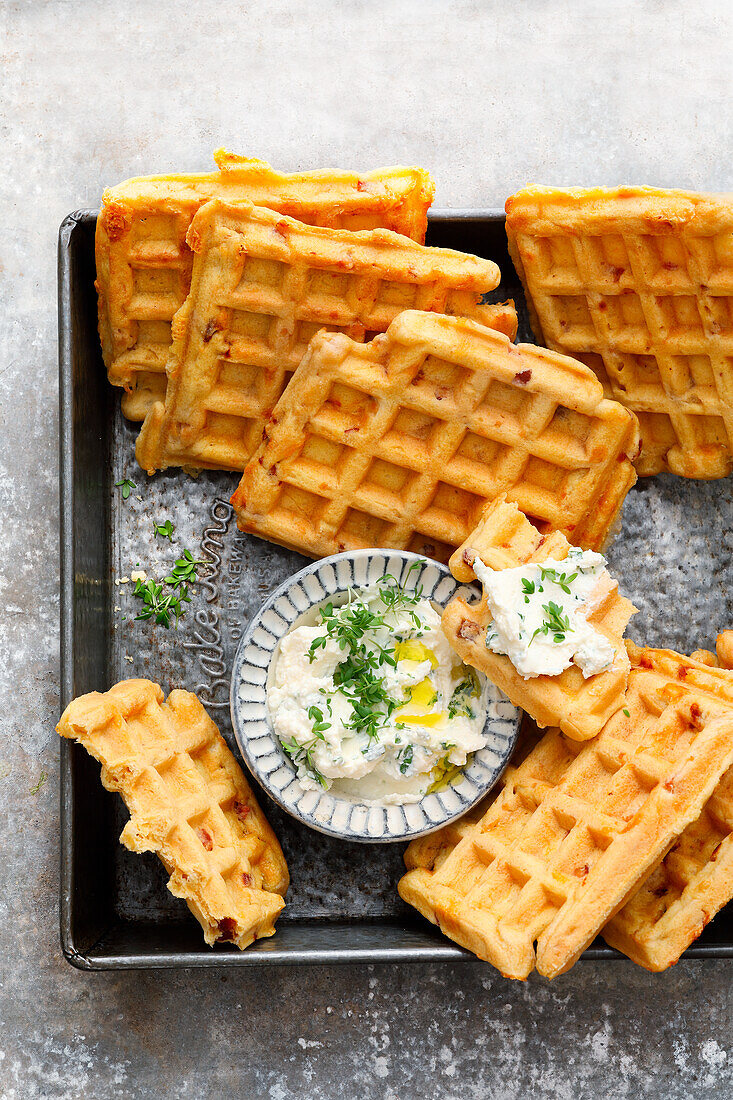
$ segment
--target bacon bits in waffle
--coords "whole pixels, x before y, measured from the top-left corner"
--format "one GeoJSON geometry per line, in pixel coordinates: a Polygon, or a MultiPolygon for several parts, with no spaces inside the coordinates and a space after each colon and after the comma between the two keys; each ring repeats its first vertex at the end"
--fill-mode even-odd
{"type": "Polygon", "coordinates": [[[603,381],[607,394],[638,413],[643,448],[636,467],[642,476],[666,470],[689,478],[718,478],[730,473],[733,459],[733,195],[710,195],[642,188],[571,190],[529,187],[508,199],[506,206],[510,254],[524,285],[537,339],[590,365],[603,381]]]}
{"type": "Polygon", "coordinates": [[[575,543],[595,549],[603,543],[635,476],[629,457],[637,447],[636,419],[627,409],[603,398],[600,384],[588,368],[557,354],[525,345],[514,345],[502,334],[465,319],[406,310],[393,321],[386,335],[362,346],[342,335],[318,334],[267,425],[264,443],[252,458],[233,497],[240,527],[315,557],[372,545],[412,550],[445,561],[475,527],[485,504],[504,492],[544,529],[559,528],[575,543]]]}
{"type": "MultiPolygon", "coordinates": [[[[705,926],[733,896],[733,770],[732,766],[722,776],[698,818],[688,826],[662,861],[602,932],[604,939],[641,966],[653,971],[661,971],[676,963],[682,953],[700,934],[705,926]]],[[[733,672],[728,671],[732,632],[726,631],[718,639],[719,668],[714,654],[704,654],[713,664],[661,650],[645,650],[629,644],[632,665],[649,669],[649,679],[654,678],[655,691],[660,700],[677,697],[681,691],[701,697],[712,710],[733,715],[733,672]]]]}
{"type": "Polygon", "coordinates": [[[166,702],[160,687],[145,679],[121,682],[105,693],[92,693],[78,698],[68,705],[57,728],[61,736],[77,741],[102,764],[102,785],[120,794],[132,814],[119,839],[132,852],[156,851],[170,875],[168,889],[184,901],[202,926],[207,944],[228,941],[243,949],[255,939],[272,935],[289,881],[284,855],[235,759],[195,694],[174,689],[166,702]]]}
{"type": "Polygon", "coordinates": [[[674,840],[697,818],[733,759],[733,716],[717,694],[701,690],[698,676],[672,680],[655,672],[653,660],[642,650],[638,659],[634,655],[624,706],[615,713],[599,736],[582,744],[566,738],[557,728],[549,730],[521,764],[507,773],[502,791],[475,827],[449,852],[435,840],[440,865],[416,865],[421,851],[408,847],[406,861],[409,870],[399,883],[399,894],[449,936],[510,977],[525,979],[533,968],[550,978],[570,969],[583,950],[668,851],[674,840]]]}
{"type": "MultiPolygon", "coordinates": [[[[585,740],[598,734],[608,719],[619,706],[628,680],[629,662],[622,636],[635,607],[619,594],[616,582],[604,578],[598,583],[603,586],[588,621],[615,646],[615,656],[610,668],[586,679],[574,664],[555,677],[543,675],[526,680],[518,673],[509,658],[492,652],[486,645],[486,633],[492,617],[484,594],[480,603],[469,604],[459,595],[445,608],[442,619],[443,630],[451,645],[465,662],[480,670],[508,696],[513,703],[529,714],[541,726],[558,726],[572,739],[585,740]]],[[[451,570],[458,581],[466,582],[476,578],[471,565],[477,556],[490,568],[500,570],[530,564],[540,564],[549,558],[564,560],[571,546],[559,531],[541,535],[518,509],[501,497],[487,507],[478,525],[450,560],[451,570]]]]}
{"type": "Polygon", "coordinates": [[[187,238],[196,255],[190,296],[175,319],[165,408],[155,406],[144,424],[137,447],[138,462],[149,472],[174,465],[242,470],[262,438],[263,427],[315,333],[322,329],[345,331],[363,341],[366,333],[383,332],[398,313],[410,306],[498,321],[514,334],[517,320],[513,307],[480,306],[481,295],[499,285],[499,270],[493,262],[447,249],[428,248],[385,230],[355,232],[308,226],[252,204],[233,206],[212,201],[196,215],[187,238]]]}
{"type": "Polygon", "coordinates": [[[355,229],[386,228],[423,242],[434,189],[432,178],[423,169],[398,167],[375,170],[361,175],[344,171],[317,171],[283,175],[262,161],[235,156],[219,149],[215,154],[218,172],[201,175],[176,175],[130,179],[105,191],[97,225],[96,248],[99,327],[104,359],[111,384],[124,387],[123,414],[134,420],[142,420],[154,401],[164,399],[166,386],[165,365],[171,341],[171,320],[189,292],[193,256],[185,241],[193,216],[202,204],[214,198],[235,202],[248,200],[317,225],[355,229]]]}

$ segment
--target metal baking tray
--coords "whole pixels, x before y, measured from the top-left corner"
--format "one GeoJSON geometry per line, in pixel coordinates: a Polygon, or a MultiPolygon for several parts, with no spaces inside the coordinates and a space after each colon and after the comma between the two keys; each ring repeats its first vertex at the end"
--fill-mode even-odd
{"type": "MultiPolygon", "coordinates": [[[[228,708],[228,675],[236,644],[249,617],[273,588],[305,562],[299,555],[236,531],[229,499],[238,475],[205,472],[195,479],[173,470],[149,479],[136,467],[133,448],[137,429],[120,415],[119,393],[107,384],[97,333],[94,252],[95,212],[79,211],[66,218],[59,231],[59,271],[62,707],[75,696],[135,675],[196,691],[233,747],[228,708]],[[137,622],[131,584],[117,583],[137,567],[159,577],[184,547],[212,563],[177,631],[137,622]],[[172,544],[153,535],[153,522],[171,518],[177,529],[172,544]],[[129,476],[137,485],[126,502],[114,483],[129,476]]],[[[165,872],[156,857],[131,855],[117,841],[127,815],[120,799],[101,788],[98,764],[79,746],[65,742],[61,745],[61,940],[66,959],[83,969],[453,960],[467,955],[400,901],[395,886],[403,867],[399,845],[362,845],[331,839],[302,828],[261,794],[262,805],[285,849],[293,883],[275,935],[239,952],[230,947],[204,948],[199,927],[182,902],[167,893],[165,872]]],[[[626,498],[622,530],[609,551],[610,566],[640,610],[629,631],[636,640],[689,651],[713,643],[716,631],[731,623],[733,512],[730,480],[702,483],[663,476],[641,482],[626,498]]],[[[492,211],[437,211],[430,216],[428,243],[456,248],[495,260],[504,276],[493,300],[514,297],[520,310],[520,338],[531,339],[523,295],[507,252],[503,213],[492,211]]],[[[730,906],[709,925],[689,957],[733,957],[733,911],[730,906]]],[[[598,939],[583,958],[620,958],[598,939]]]]}

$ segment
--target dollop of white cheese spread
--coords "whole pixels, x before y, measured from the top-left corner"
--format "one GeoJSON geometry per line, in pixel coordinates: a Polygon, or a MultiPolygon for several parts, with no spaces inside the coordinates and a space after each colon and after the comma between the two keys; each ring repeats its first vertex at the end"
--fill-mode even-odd
{"type": "Polygon", "coordinates": [[[321,607],[314,622],[294,625],[279,643],[268,681],[267,700],[272,726],[305,789],[331,789],[333,794],[373,802],[396,804],[415,802],[446,780],[486,743],[484,731],[490,692],[485,677],[460,661],[443,634],[438,613],[419,591],[408,591],[388,576],[371,587],[350,591],[344,604],[321,607]]]}
{"type": "Polygon", "coordinates": [[[565,560],[548,559],[541,564],[531,564],[500,570],[491,569],[476,555],[472,568],[482,584],[492,619],[486,633],[486,645],[492,652],[507,656],[524,679],[545,675],[556,676],[575,662],[586,678],[606,670],[613,664],[615,650],[613,644],[587,621],[612,582],[607,571],[605,558],[601,554],[573,547],[565,560]]]}

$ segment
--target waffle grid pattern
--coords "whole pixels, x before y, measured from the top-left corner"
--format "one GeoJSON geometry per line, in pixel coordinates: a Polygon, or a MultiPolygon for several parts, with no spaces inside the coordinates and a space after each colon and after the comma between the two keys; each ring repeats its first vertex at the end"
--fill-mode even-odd
{"type": "MultiPolygon", "coordinates": [[[[491,615],[485,596],[476,604],[469,604],[460,595],[450,602],[442,617],[443,629],[452,646],[466,662],[479,669],[517,705],[542,726],[559,726],[569,737],[581,741],[596,736],[620,704],[628,681],[629,661],[622,637],[635,607],[619,594],[617,585],[605,577],[597,593],[597,603],[588,621],[615,646],[614,664],[606,671],[585,679],[579,668],[571,666],[555,677],[541,676],[526,680],[518,674],[509,658],[494,653],[486,647],[485,638],[491,615]]],[[[499,498],[485,510],[477,527],[450,560],[450,567],[456,579],[465,582],[474,578],[471,564],[476,555],[490,568],[500,570],[530,563],[541,563],[549,559],[564,560],[571,546],[565,537],[557,532],[542,536],[516,507],[499,498]]]]}
{"type": "MultiPolygon", "coordinates": [[[[616,909],[663,856],[673,839],[696,817],[733,758],[733,716],[722,717],[719,705],[682,688],[673,704],[660,695],[658,678],[643,668],[632,670],[624,709],[616,713],[598,737],[582,746],[565,738],[557,729],[550,730],[523,763],[509,774],[502,791],[473,831],[463,838],[437,869],[416,866],[399,882],[400,895],[453,938],[511,977],[525,978],[534,967],[550,978],[568,969],[616,909]]],[[[414,862],[408,848],[407,867],[414,862]]]]}
{"type": "Polygon", "coordinates": [[[250,205],[228,206],[210,202],[195,218],[188,238],[197,254],[190,297],[176,318],[165,409],[154,409],[142,432],[137,452],[139,461],[149,472],[172,465],[200,466],[242,470],[261,440],[263,426],[317,331],[344,331],[361,341],[367,333],[383,332],[399,312],[410,307],[495,320],[513,335],[517,328],[514,307],[480,306],[481,295],[499,285],[499,270],[492,262],[444,249],[429,249],[383,230],[356,233],[317,229],[250,205]]]}
{"type": "Polygon", "coordinates": [[[512,257],[525,287],[537,337],[550,347],[580,359],[594,369],[612,397],[634,410],[639,417],[643,447],[636,469],[644,476],[667,470],[686,477],[714,478],[728,475],[733,464],[733,196],[711,196],[644,190],[616,192],[566,192],[530,187],[507,201],[507,229],[512,257]]]}
{"type": "Polygon", "coordinates": [[[107,693],[83,696],[70,704],[59,723],[60,734],[78,741],[102,764],[102,782],[107,789],[120,793],[132,815],[119,838],[132,852],[156,851],[170,874],[169,888],[175,896],[183,898],[202,926],[207,943],[229,940],[244,948],[254,939],[272,934],[289,878],[282,852],[232,754],[196,697],[188,692],[172,691],[166,703],[159,687],[148,681],[136,680],[119,683],[107,693]]]}
{"type": "MultiPolygon", "coordinates": [[[[661,971],[676,963],[680,956],[721,908],[733,898],[733,767],[722,776],[697,820],[688,826],[663,860],[603,931],[604,938],[639,964],[653,971],[661,971]]],[[[667,651],[640,650],[630,646],[633,662],[644,659],[658,676],[658,691],[667,695],[679,693],[679,683],[693,681],[695,691],[703,691],[723,708],[733,711],[733,675],[699,668],[699,662],[704,657],[710,660],[713,654],[695,653],[698,662],[667,651]]]]}
{"type": "Polygon", "coordinates": [[[603,400],[600,385],[587,369],[553,353],[510,343],[505,336],[465,320],[409,311],[395,318],[386,337],[362,347],[341,336],[318,335],[276,409],[260,450],[252,457],[233,499],[242,528],[315,556],[373,545],[412,550],[445,561],[475,526],[487,501],[504,492],[543,528],[557,527],[583,545],[602,545],[635,475],[628,456],[636,447],[636,421],[622,406],[603,400]]]}
{"type": "Polygon", "coordinates": [[[264,162],[237,157],[220,150],[215,155],[220,171],[204,175],[149,177],[130,180],[105,191],[98,223],[96,245],[100,335],[110,383],[124,387],[123,412],[129,419],[142,420],[155,400],[163,400],[166,388],[165,367],[171,341],[171,321],[189,293],[193,257],[185,239],[193,217],[202,204],[214,198],[231,201],[250,201],[290,214],[310,224],[340,228],[365,229],[384,227],[423,242],[427,223],[426,214],[433,195],[433,182],[427,173],[417,168],[385,168],[361,175],[345,172],[277,173],[264,162]]]}

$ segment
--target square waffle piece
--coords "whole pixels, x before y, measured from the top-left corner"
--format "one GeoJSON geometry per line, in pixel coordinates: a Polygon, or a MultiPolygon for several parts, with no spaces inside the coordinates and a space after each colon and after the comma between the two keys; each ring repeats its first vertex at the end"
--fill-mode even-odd
{"type": "Polygon", "coordinates": [[[241,470],[261,442],[263,426],[304,354],[313,335],[321,329],[345,331],[362,341],[368,332],[383,332],[397,314],[409,307],[474,316],[516,333],[516,314],[512,304],[502,307],[480,305],[482,295],[499,285],[500,271],[493,262],[447,249],[428,248],[386,230],[350,231],[308,226],[264,208],[242,203],[236,206],[213,201],[200,210],[191,225],[187,240],[196,254],[190,295],[174,320],[165,406],[155,405],[146,420],[136,448],[139,463],[149,472],[171,466],[206,467],[241,470]]]}
{"type": "Polygon", "coordinates": [[[479,821],[454,847],[433,841],[434,862],[425,866],[418,862],[432,850],[409,845],[405,858],[408,872],[399,882],[399,894],[450,937],[510,977],[524,979],[535,968],[550,979],[566,971],[664,856],[673,843],[699,815],[733,760],[733,713],[720,691],[709,692],[696,676],[672,680],[658,675],[646,650],[633,656],[625,702],[595,739],[581,744],[565,737],[558,728],[550,729],[520,765],[507,771],[501,792],[479,821]]]}
{"type": "Polygon", "coordinates": [[[607,394],[638,413],[643,448],[636,466],[641,476],[666,471],[690,478],[717,478],[729,474],[733,463],[733,196],[637,188],[562,190],[532,186],[508,198],[506,222],[510,253],[523,283],[537,340],[588,363],[602,380],[607,394]]]}
{"type": "Polygon", "coordinates": [[[363,346],[342,335],[322,333],[316,336],[266,428],[265,440],[247,467],[233,499],[241,528],[316,557],[361,547],[378,546],[412,550],[445,561],[475,527],[486,503],[504,492],[544,530],[557,528],[578,544],[595,549],[604,542],[635,475],[630,459],[637,446],[636,419],[627,409],[603,398],[601,385],[589,369],[563,356],[526,345],[513,345],[503,334],[466,319],[406,310],[393,321],[386,334],[363,346]]]}
{"type": "Polygon", "coordinates": [[[232,753],[194,693],[172,690],[166,702],[161,688],[146,679],[121,682],[105,693],[89,693],[69,703],[56,729],[62,736],[77,741],[102,764],[101,779],[106,789],[119,792],[132,815],[119,839],[131,852],[156,852],[171,876],[167,886],[173,895],[183,899],[201,925],[207,944],[228,941],[243,949],[256,939],[272,935],[289,881],[284,855],[232,753]]]}
{"type": "MultiPolygon", "coordinates": [[[[733,898],[733,770],[732,766],[722,776],[698,818],[687,827],[665,857],[602,932],[605,940],[640,965],[652,971],[662,971],[677,962],[681,954],[700,934],[709,921],[733,898]]],[[[677,694],[681,684],[709,700],[711,706],[733,713],[733,680],[731,647],[733,632],[727,631],[718,637],[717,656],[701,651],[688,658],[665,650],[643,650],[629,644],[632,665],[647,667],[656,679],[658,696],[677,694]]]]}
{"type": "MultiPolygon", "coordinates": [[[[442,616],[442,628],[451,646],[465,662],[480,670],[509,697],[512,702],[526,712],[542,727],[559,726],[564,733],[576,740],[586,740],[597,735],[610,717],[622,704],[630,667],[623,635],[632,614],[637,610],[630,601],[619,595],[617,583],[604,577],[588,622],[614,645],[615,655],[611,667],[586,679],[575,664],[556,676],[542,675],[525,680],[517,671],[509,658],[492,652],[486,645],[486,633],[492,617],[484,594],[480,603],[469,604],[459,595],[449,603],[442,616]]],[[[486,508],[477,527],[450,559],[450,568],[455,578],[464,583],[474,580],[473,562],[477,556],[491,569],[500,570],[528,564],[540,564],[549,558],[563,560],[572,546],[559,531],[541,535],[514,504],[508,504],[503,495],[486,508]]]]}
{"type": "Polygon", "coordinates": [[[105,191],[97,224],[96,251],[99,328],[104,360],[110,382],[127,390],[122,401],[123,413],[132,420],[142,420],[153,402],[164,398],[166,386],[165,365],[171,341],[171,320],[189,292],[193,256],[185,241],[193,217],[200,206],[214,197],[231,202],[250,201],[296,217],[311,224],[355,229],[386,228],[423,242],[435,185],[428,173],[419,168],[391,167],[360,174],[344,171],[312,171],[287,175],[273,170],[267,163],[218,150],[214,155],[218,171],[207,174],[133,178],[105,191]]]}

